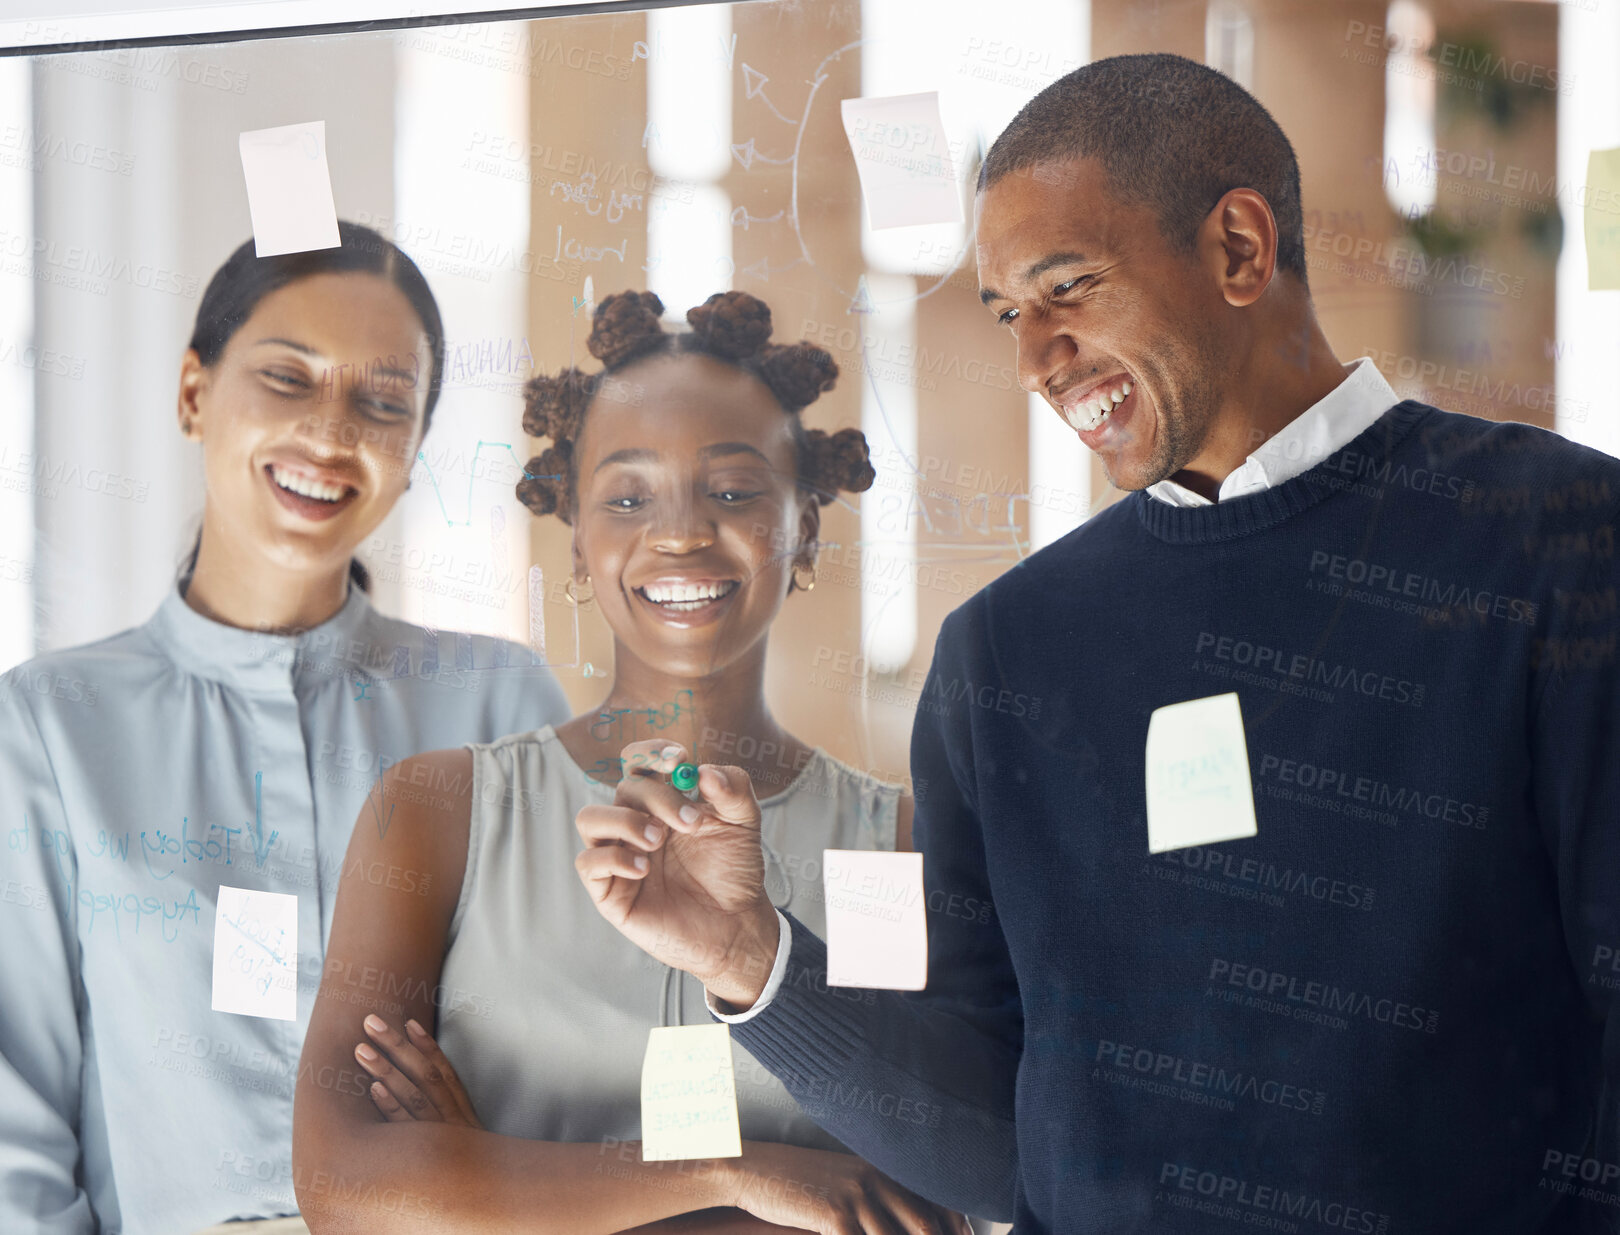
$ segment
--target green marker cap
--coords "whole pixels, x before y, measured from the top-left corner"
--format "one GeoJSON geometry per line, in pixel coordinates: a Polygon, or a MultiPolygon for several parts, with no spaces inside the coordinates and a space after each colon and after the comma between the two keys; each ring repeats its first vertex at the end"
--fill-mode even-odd
{"type": "Polygon", "coordinates": [[[683,762],[675,767],[671,775],[671,781],[674,787],[683,792],[691,790],[696,787],[699,777],[697,766],[691,763],[683,762]]]}

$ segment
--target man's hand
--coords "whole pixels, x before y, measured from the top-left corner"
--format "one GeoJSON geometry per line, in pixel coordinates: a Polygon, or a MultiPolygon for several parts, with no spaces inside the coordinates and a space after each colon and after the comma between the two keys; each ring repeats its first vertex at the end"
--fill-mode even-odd
{"type": "Polygon", "coordinates": [[[759,807],[748,775],[741,768],[701,764],[697,789],[702,801],[692,802],[667,782],[666,775],[687,757],[686,749],[670,742],[650,741],[629,744],[623,752],[624,775],[612,806],[587,806],[578,813],[575,824],[586,845],[575,860],[578,873],[600,913],[628,938],[654,958],[695,975],[717,998],[746,1009],[758,999],[775,960],[779,925],[764,886],[759,807]]]}
{"type": "Polygon", "coordinates": [[[745,1142],[742,1157],[723,1160],[736,1182],[736,1206],[764,1220],[825,1235],[973,1235],[967,1218],[926,1201],[854,1155],[759,1142],[745,1142]]]}

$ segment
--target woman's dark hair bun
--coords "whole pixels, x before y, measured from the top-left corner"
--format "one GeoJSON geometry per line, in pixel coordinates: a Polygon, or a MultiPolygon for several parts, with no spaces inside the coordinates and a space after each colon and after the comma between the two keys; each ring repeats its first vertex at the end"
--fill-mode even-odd
{"type": "Polygon", "coordinates": [[[745,292],[726,291],[713,294],[701,305],[689,309],[686,318],[704,351],[728,360],[738,360],[754,355],[768,342],[772,328],[771,310],[763,301],[745,292]]]}
{"type": "Polygon", "coordinates": [[[659,297],[651,292],[627,291],[608,295],[598,304],[593,314],[592,329],[587,341],[587,349],[609,369],[617,368],[636,356],[661,346],[665,333],[660,320],[664,307],[659,297]]]}
{"type": "Polygon", "coordinates": [[[516,497],[535,515],[561,514],[567,521],[570,512],[569,479],[572,462],[572,442],[566,439],[558,441],[530,460],[525,469],[525,474],[516,487],[516,497]]]}
{"type": "Polygon", "coordinates": [[[830,435],[820,429],[808,430],[805,435],[806,481],[822,506],[831,502],[838,491],[865,492],[875,481],[876,473],[870,461],[869,447],[863,431],[852,428],[843,428],[830,435]]]}
{"type": "Polygon", "coordinates": [[[525,407],[522,419],[523,428],[530,436],[563,439],[575,437],[592,394],[593,379],[576,367],[570,367],[554,376],[538,375],[527,382],[524,387],[525,407]]]}
{"type": "Polygon", "coordinates": [[[758,362],[761,376],[788,412],[797,412],[816,400],[820,394],[833,389],[840,370],[829,352],[807,341],[784,345],[771,345],[763,349],[758,362]]]}

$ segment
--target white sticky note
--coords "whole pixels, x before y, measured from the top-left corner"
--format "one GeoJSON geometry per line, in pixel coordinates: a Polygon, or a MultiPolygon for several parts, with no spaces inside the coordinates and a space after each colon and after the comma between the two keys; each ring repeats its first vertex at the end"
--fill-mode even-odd
{"type": "Polygon", "coordinates": [[[262,257],[336,247],[341,243],[327,160],[324,120],[240,133],[239,149],[249,201],[256,256],[262,257]]]}
{"type": "Polygon", "coordinates": [[[642,1161],[737,1157],[742,1153],[729,1024],[714,1024],[653,1028],[649,1035],[641,1079],[642,1161]]]}
{"type": "Polygon", "coordinates": [[[213,953],[212,1010],[294,1021],[297,1014],[297,896],[221,885],[218,890],[213,953]]]}
{"type": "Polygon", "coordinates": [[[928,956],[922,862],[921,853],[826,849],[822,860],[827,925],[828,985],[921,991],[926,985],[928,956]]]}
{"type": "Polygon", "coordinates": [[[961,198],[941,117],[937,91],[885,97],[844,99],[841,104],[842,117],[855,159],[872,229],[962,221],[961,198]]]}
{"type": "Polygon", "coordinates": [[[1150,717],[1146,747],[1146,798],[1150,854],[1257,835],[1250,770],[1238,694],[1228,693],[1156,708],[1150,717]]]}

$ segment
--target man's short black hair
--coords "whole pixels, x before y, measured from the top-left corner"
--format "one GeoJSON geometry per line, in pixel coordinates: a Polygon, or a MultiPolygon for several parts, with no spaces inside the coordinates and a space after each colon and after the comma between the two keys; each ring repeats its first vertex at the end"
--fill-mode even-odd
{"type": "Polygon", "coordinates": [[[1221,196],[1232,188],[1248,187],[1266,197],[1278,227],[1277,267],[1306,280],[1299,170],[1293,147],[1270,113],[1246,90],[1218,71],[1171,53],[1117,55],[1080,67],[1052,83],[1026,104],[993,144],[980,171],[978,187],[981,191],[1005,176],[1050,160],[1092,158],[1104,167],[1113,192],[1121,201],[1154,209],[1162,233],[1173,243],[1190,247],[1198,227],[1221,196]]]}

